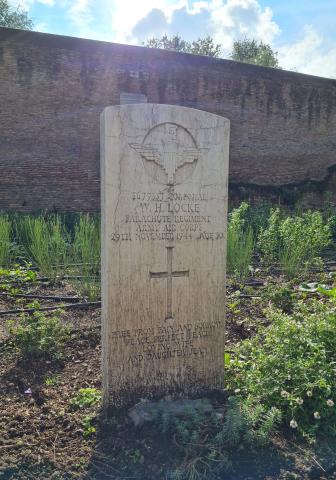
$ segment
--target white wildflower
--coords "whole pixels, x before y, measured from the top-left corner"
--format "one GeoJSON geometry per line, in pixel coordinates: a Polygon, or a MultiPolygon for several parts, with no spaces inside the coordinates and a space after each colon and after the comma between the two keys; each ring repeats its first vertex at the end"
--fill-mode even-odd
{"type": "Polygon", "coordinates": [[[314,418],[316,419],[320,419],[321,417],[320,418],[320,414],[317,410],[315,413],[314,411],[314,418]]]}
{"type": "Polygon", "coordinates": [[[329,399],[328,398],[327,402],[326,402],[329,407],[335,406],[334,405],[334,404],[333,400],[329,399]]]}
{"type": "Polygon", "coordinates": [[[303,403],[303,399],[301,398],[297,398],[296,400],[297,404],[302,405],[303,403]]]}
{"type": "Polygon", "coordinates": [[[308,397],[312,397],[313,393],[311,390],[307,391],[306,393],[308,397]]]}
{"type": "Polygon", "coordinates": [[[297,422],[293,419],[290,421],[290,427],[294,429],[296,429],[298,426],[297,422]]]}
{"type": "Polygon", "coordinates": [[[281,391],[281,395],[283,398],[287,398],[289,395],[289,393],[287,391],[283,390],[281,391]]]}

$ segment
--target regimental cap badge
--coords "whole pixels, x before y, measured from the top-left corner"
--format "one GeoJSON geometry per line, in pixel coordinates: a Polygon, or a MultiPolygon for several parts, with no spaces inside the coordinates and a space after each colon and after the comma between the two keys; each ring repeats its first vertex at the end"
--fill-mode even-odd
{"type": "Polygon", "coordinates": [[[171,186],[183,183],[187,178],[191,176],[201,155],[201,149],[198,148],[195,140],[188,130],[181,126],[173,123],[164,123],[155,126],[147,133],[142,143],[130,143],[129,145],[137,152],[141,155],[146,172],[158,183],[171,186]]]}

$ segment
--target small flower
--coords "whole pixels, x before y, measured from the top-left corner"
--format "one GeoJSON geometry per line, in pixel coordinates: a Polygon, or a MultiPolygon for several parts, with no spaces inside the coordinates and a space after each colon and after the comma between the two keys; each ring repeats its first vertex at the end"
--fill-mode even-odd
{"type": "Polygon", "coordinates": [[[303,399],[301,398],[297,398],[296,400],[297,404],[302,405],[303,403],[303,399]]]}
{"type": "Polygon", "coordinates": [[[235,394],[240,393],[241,389],[238,388],[234,390],[234,393],[237,393],[235,394]]]}
{"type": "Polygon", "coordinates": [[[281,392],[281,397],[286,398],[290,395],[289,394],[287,391],[283,390],[281,392]]]}
{"type": "Polygon", "coordinates": [[[334,405],[334,404],[333,400],[329,399],[328,398],[327,402],[326,402],[329,407],[335,406],[334,405]]]}
{"type": "Polygon", "coordinates": [[[317,410],[315,413],[314,411],[314,418],[316,419],[320,419],[321,417],[320,418],[320,414],[317,410]]]}
{"type": "Polygon", "coordinates": [[[308,397],[312,397],[313,393],[311,390],[307,391],[306,393],[308,397]]]}
{"type": "Polygon", "coordinates": [[[297,422],[293,419],[290,421],[290,427],[294,429],[296,429],[298,426],[297,422]]]}

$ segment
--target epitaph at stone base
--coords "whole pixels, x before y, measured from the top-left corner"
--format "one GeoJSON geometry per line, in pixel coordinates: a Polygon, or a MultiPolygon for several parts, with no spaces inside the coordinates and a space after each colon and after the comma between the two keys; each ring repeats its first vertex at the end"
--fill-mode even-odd
{"type": "Polygon", "coordinates": [[[102,150],[101,174],[102,178],[102,252],[103,374],[104,406],[118,407],[136,403],[141,397],[158,398],[171,393],[194,395],[223,386],[225,275],[229,121],[219,116],[188,108],[165,105],[138,104],[105,108],[101,118],[102,150]]]}

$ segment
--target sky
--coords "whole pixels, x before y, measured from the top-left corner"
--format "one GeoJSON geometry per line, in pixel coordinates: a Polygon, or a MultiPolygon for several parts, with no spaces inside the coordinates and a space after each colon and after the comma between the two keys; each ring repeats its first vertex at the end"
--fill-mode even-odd
{"type": "Polygon", "coordinates": [[[221,57],[228,58],[234,41],[246,38],[254,38],[269,44],[277,53],[281,68],[324,77],[336,78],[336,0],[155,0],[8,0],[14,8],[20,4],[34,21],[34,30],[44,32],[112,42],[140,45],[149,38],[176,34],[190,41],[209,35],[222,46],[221,57]]]}

